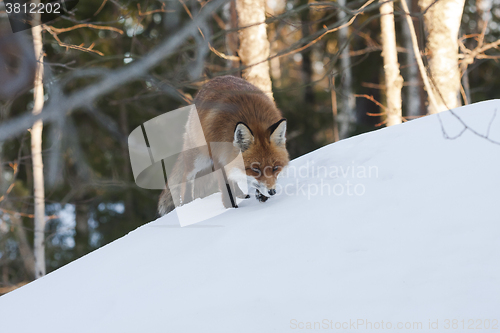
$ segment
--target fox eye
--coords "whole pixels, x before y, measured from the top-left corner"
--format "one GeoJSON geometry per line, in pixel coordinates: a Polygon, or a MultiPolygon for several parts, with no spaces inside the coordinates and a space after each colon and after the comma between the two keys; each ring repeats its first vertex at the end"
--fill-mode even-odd
{"type": "Polygon", "coordinates": [[[261,172],[259,171],[261,170],[257,167],[251,167],[251,170],[257,173],[261,172]]]}
{"type": "Polygon", "coordinates": [[[280,167],[278,166],[274,166],[273,168],[273,172],[277,171],[280,167]]]}

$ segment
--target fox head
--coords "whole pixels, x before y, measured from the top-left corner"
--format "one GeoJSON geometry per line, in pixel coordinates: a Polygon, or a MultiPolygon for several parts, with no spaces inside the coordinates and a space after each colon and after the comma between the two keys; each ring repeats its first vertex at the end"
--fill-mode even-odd
{"type": "Polygon", "coordinates": [[[256,128],[254,133],[247,124],[240,122],[235,126],[233,145],[241,151],[244,163],[246,176],[248,184],[257,190],[257,198],[260,201],[265,201],[271,196],[276,194],[276,183],[278,175],[289,162],[289,157],[286,148],[286,119],[282,119],[265,129],[256,128]]]}

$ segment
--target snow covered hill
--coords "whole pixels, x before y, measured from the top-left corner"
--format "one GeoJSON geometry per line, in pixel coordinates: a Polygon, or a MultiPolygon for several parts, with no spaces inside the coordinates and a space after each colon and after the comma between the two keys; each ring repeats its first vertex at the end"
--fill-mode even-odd
{"type": "MultiPolygon", "coordinates": [[[[174,213],[143,226],[124,237],[34,282],[0,298],[0,333],[63,332],[107,333],[170,332],[231,332],[358,331],[468,331],[472,328],[495,332],[500,329],[500,146],[490,141],[500,139],[500,102],[496,99],[454,110],[470,128],[462,133],[463,125],[449,112],[423,118],[335,143],[294,160],[286,177],[280,179],[281,193],[262,205],[253,198],[243,201],[238,208],[181,229],[174,213]]],[[[204,206],[219,199],[211,197],[191,204],[204,206]]]]}

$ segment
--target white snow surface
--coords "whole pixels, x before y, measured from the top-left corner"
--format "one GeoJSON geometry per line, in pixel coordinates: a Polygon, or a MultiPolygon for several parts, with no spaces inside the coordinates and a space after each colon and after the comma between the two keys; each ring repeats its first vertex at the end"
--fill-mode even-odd
{"type": "MultiPolygon", "coordinates": [[[[280,178],[281,192],[264,203],[258,203],[254,197],[241,202],[238,209],[230,209],[201,223],[181,228],[174,213],[164,216],[26,286],[0,297],[0,333],[45,333],[228,332],[362,331],[461,332],[471,327],[494,332],[500,329],[500,146],[467,130],[453,140],[445,138],[443,132],[452,138],[461,132],[463,126],[449,111],[358,136],[329,145],[292,161],[289,167],[299,174],[280,178]],[[329,175],[311,174],[327,168],[329,175]],[[328,195],[328,185],[338,193],[328,195]]],[[[500,99],[462,107],[453,111],[473,130],[500,142],[500,99]]],[[[191,203],[201,208],[219,200],[216,195],[191,203]]]]}

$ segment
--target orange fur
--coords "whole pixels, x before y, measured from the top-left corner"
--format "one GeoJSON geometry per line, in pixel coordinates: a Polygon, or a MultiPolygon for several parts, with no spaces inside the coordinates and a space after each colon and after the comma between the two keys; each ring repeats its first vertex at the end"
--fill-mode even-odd
{"type": "MultiPolygon", "coordinates": [[[[195,103],[203,133],[196,133],[190,128],[196,128],[189,120],[184,138],[186,147],[188,141],[193,142],[198,146],[206,142],[233,142],[235,138],[235,131],[238,123],[243,123],[251,132],[252,143],[245,147],[242,153],[246,175],[254,178],[262,189],[270,190],[275,188],[277,175],[288,164],[289,159],[284,140],[284,130],[282,142],[275,138],[278,131],[273,125],[279,124],[283,121],[281,113],[276,107],[274,102],[258,88],[244,80],[233,76],[223,76],[212,79],[203,86],[195,98],[195,103]],[[259,167],[259,172],[255,171],[255,167],[259,167]],[[275,166],[278,170],[272,170],[275,166]]],[[[174,181],[178,184],[186,182],[190,174],[200,172],[206,175],[210,170],[196,170],[193,161],[197,158],[210,160],[210,156],[219,156],[223,162],[231,160],[226,151],[219,154],[211,154],[209,150],[204,152],[196,152],[197,156],[180,156],[168,181],[174,181]]],[[[174,208],[171,192],[167,189],[161,194],[158,208],[161,216],[174,208]]],[[[183,204],[197,196],[192,189],[191,195],[184,186],[174,195],[179,195],[183,204]]],[[[224,205],[228,208],[228,202],[222,196],[224,205]]],[[[219,188],[223,189],[224,184],[219,181],[219,188]]],[[[278,129],[286,128],[286,121],[283,126],[278,129]]],[[[217,161],[212,161],[217,165],[217,161]]]]}

